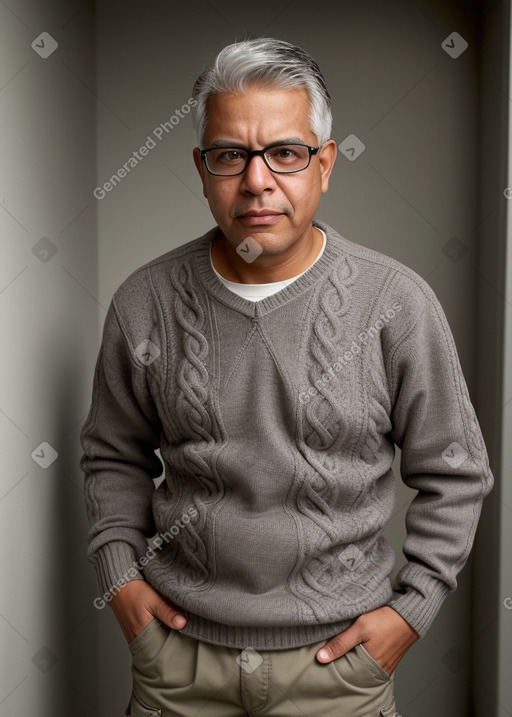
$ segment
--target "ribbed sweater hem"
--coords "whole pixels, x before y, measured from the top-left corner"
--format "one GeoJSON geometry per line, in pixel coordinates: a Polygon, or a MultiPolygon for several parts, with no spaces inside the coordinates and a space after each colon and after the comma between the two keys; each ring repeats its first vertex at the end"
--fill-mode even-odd
{"type": "Polygon", "coordinates": [[[189,615],[187,625],[179,631],[190,637],[209,643],[243,650],[249,646],[257,650],[281,650],[295,648],[328,639],[344,631],[352,624],[353,620],[345,620],[340,622],[323,625],[297,625],[286,627],[253,627],[227,626],[193,615],[189,615]]]}

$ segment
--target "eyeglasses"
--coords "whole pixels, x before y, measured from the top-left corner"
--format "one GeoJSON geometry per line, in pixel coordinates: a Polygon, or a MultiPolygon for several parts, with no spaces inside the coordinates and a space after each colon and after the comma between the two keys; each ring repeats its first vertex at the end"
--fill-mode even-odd
{"type": "Polygon", "coordinates": [[[249,150],[244,148],[228,147],[206,149],[200,150],[200,155],[209,173],[218,176],[236,176],[243,173],[254,156],[261,156],[267,166],[272,172],[280,174],[288,174],[303,171],[310,165],[311,156],[316,154],[320,148],[301,144],[273,144],[261,150],[249,150]]]}

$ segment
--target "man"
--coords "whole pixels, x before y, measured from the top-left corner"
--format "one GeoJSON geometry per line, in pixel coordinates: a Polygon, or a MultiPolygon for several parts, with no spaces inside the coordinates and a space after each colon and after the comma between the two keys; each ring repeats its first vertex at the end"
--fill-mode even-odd
{"type": "Polygon", "coordinates": [[[194,85],[194,118],[199,140],[193,156],[216,226],[204,236],[154,259],[128,277],[114,294],[107,316],[95,374],[92,407],[81,434],[87,507],[91,525],[89,555],[96,566],[104,604],[111,604],[132,652],[133,693],[127,714],[224,717],[245,715],[387,717],[395,714],[392,673],[410,646],[427,631],[470,551],[483,499],[493,486],[485,449],[444,313],[428,285],[411,270],[383,255],[351,243],[314,216],[322,194],[327,191],[337,151],[331,130],[330,98],[316,62],[303,50],[281,41],[263,38],[227,46],[194,85]],[[381,534],[394,508],[394,445],[400,446],[402,480],[418,492],[407,513],[406,563],[393,590],[388,579],[395,557],[381,534]],[[163,470],[155,449],[159,448],[166,475],[156,491],[153,481],[163,470]]]}

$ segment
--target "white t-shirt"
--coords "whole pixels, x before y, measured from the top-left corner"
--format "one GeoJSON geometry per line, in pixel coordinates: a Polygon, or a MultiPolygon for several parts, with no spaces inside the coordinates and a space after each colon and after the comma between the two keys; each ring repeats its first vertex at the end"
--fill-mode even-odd
{"type": "MultiPolygon", "coordinates": [[[[213,265],[211,254],[211,244],[210,246],[210,262],[215,273],[227,288],[245,299],[252,301],[258,301],[278,292],[304,274],[310,267],[300,274],[294,277],[279,281],[269,283],[255,284],[250,284],[234,282],[227,280],[218,273],[213,265]]],[[[319,260],[323,253],[326,245],[326,236],[322,229],[317,227],[323,236],[323,245],[317,257],[311,266],[319,260]]]]}

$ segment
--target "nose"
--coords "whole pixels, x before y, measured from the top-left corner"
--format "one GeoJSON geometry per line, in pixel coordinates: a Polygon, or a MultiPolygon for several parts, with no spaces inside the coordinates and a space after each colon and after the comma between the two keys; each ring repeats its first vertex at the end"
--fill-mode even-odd
{"type": "Polygon", "coordinates": [[[258,195],[266,191],[270,191],[274,189],[276,185],[274,175],[265,163],[262,157],[256,155],[251,158],[243,174],[240,189],[243,192],[248,192],[254,195],[258,195]]]}

